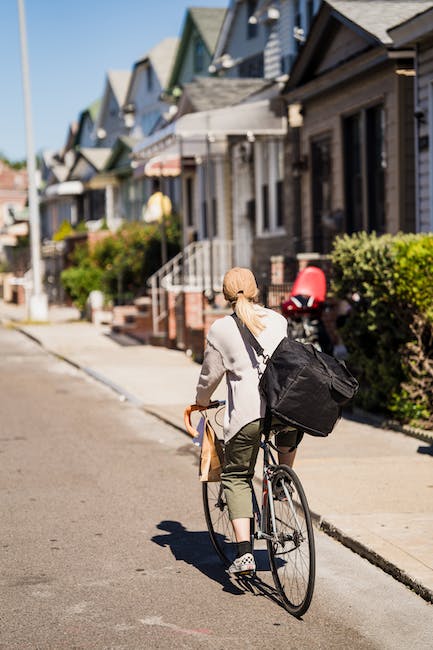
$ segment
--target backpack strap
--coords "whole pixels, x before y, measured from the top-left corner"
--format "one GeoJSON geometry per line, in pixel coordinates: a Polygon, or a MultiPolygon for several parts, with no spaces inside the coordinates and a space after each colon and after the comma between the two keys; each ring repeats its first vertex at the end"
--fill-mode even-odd
{"type": "Polygon", "coordinates": [[[232,316],[241,334],[242,338],[246,337],[247,340],[259,356],[266,357],[265,351],[258,341],[252,333],[246,326],[238,317],[234,312],[232,316]]]}

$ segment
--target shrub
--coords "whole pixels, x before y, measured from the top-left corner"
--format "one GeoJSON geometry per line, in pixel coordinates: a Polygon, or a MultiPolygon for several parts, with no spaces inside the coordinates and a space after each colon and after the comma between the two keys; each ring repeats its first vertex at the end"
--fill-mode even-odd
{"type": "MultiPolygon", "coordinates": [[[[158,224],[145,224],[138,222],[123,224],[117,232],[106,237],[97,243],[91,251],[87,246],[77,246],[71,258],[72,267],[62,274],[62,282],[79,309],[85,293],[84,304],[90,291],[94,289],[101,289],[107,298],[119,302],[131,301],[135,297],[144,293],[147,280],[161,265],[161,248],[160,229],[158,224]],[[80,269],[80,274],[71,270],[80,269]]],[[[179,251],[180,225],[177,217],[171,217],[166,219],[167,250],[170,258],[179,251]]]]}
{"type": "Polygon", "coordinates": [[[337,296],[348,300],[352,308],[342,332],[350,357],[349,361],[360,381],[358,401],[364,408],[392,413],[402,421],[419,425],[431,423],[433,411],[433,361],[432,338],[433,308],[433,235],[387,235],[379,237],[362,232],[337,238],[332,252],[333,274],[333,288],[337,296]]]}
{"type": "Polygon", "coordinates": [[[81,312],[84,312],[89,294],[92,290],[101,289],[102,281],[102,273],[100,269],[94,266],[89,265],[73,266],[63,271],[61,275],[61,280],[65,288],[70,295],[74,303],[81,312]]]}

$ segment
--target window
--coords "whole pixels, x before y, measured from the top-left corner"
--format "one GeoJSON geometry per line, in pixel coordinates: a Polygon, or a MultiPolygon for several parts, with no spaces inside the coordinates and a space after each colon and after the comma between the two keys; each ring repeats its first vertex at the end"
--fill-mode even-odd
{"type": "Polygon", "coordinates": [[[327,135],[317,139],[313,140],[311,148],[312,166],[312,200],[313,222],[313,236],[312,241],[313,251],[321,253],[325,253],[329,252],[333,233],[325,227],[331,215],[332,162],[331,153],[331,137],[327,135]]]}
{"type": "Polygon", "coordinates": [[[246,4],[247,14],[247,32],[246,36],[248,40],[256,37],[258,33],[258,26],[257,22],[253,23],[250,23],[249,20],[254,14],[257,8],[257,0],[247,0],[246,4]]]}
{"type": "Polygon", "coordinates": [[[197,73],[203,72],[205,68],[205,47],[203,42],[201,38],[196,37],[194,44],[194,72],[197,73]]]}
{"type": "Polygon", "coordinates": [[[363,110],[344,119],[343,124],[344,153],[345,161],[345,194],[346,228],[349,234],[360,230],[374,231],[381,233],[385,232],[385,180],[386,158],[384,146],[384,112],[383,105],[378,105],[363,110]]]}
{"type": "Polygon", "coordinates": [[[254,165],[255,189],[257,200],[257,205],[253,203],[250,207],[251,212],[247,216],[257,222],[257,235],[266,237],[270,235],[275,236],[283,234],[284,230],[284,145],[283,140],[276,139],[258,139],[255,143],[254,165]],[[257,210],[257,220],[255,218],[257,210]]]}
{"type": "Polygon", "coordinates": [[[147,91],[148,89],[149,93],[153,88],[153,73],[152,69],[149,64],[146,69],[147,91]]]}
{"type": "Polygon", "coordinates": [[[260,53],[242,61],[239,66],[239,76],[249,78],[260,78],[264,76],[264,54],[260,53]]]}
{"type": "Polygon", "coordinates": [[[282,228],[283,226],[283,180],[278,180],[276,184],[276,228],[282,228]]]}
{"type": "Polygon", "coordinates": [[[188,227],[192,227],[194,224],[194,207],[193,184],[193,177],[186,177],[186,186],[185,190],[186,196],[185,195],[186,201],[186,221],[188,227]]]}

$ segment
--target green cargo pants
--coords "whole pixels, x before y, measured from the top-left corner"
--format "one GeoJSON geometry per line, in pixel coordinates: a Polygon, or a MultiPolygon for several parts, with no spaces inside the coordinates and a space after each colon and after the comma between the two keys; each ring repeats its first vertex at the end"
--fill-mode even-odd
{"type": "MultiPolygon", "coordinates": [[[[228,507],[230,520],[241,518],[249,518],[253,517],[252,506],[252,493],[251,482],[254,475],[255,466],[260,446],[261,434],[263,426],[263,419],[258,419],[246,425],[225,444],[225,460],[221,478],[228,507]]],[[[276,434],[276,446],[291,447],[296,446],[298,439],[298,431],[290,430],[283,430],[276,434]]],[[[278,421],[273,421],[271,426],[277,423],[281,425],[278,421]]]]}

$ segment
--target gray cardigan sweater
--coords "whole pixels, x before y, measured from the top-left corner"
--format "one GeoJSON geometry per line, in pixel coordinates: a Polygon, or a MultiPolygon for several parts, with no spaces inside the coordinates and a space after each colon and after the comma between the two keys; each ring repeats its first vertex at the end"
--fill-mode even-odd
{"type": "MultiPolygon", "coordinates": [[[[259,418],[264,417],[265,405],[258,391],[259,374],[264,368],[263,363],[249,343],[244,340],[232,316],[226,316],[213,323],[208,333],[203,364],[197,386],[196,403],[203,405],[209,404],[212,395],[225,374],[227,385],[227,402],[224,419],[224,436],[226,441],[233,437],[243,426],[259,418]]],[[[257,337],[266,354],[271,355],[287,332],[287,320],[275,311],[255,306],[263,314],[262,321],[265,328],[257,337]]]]}

